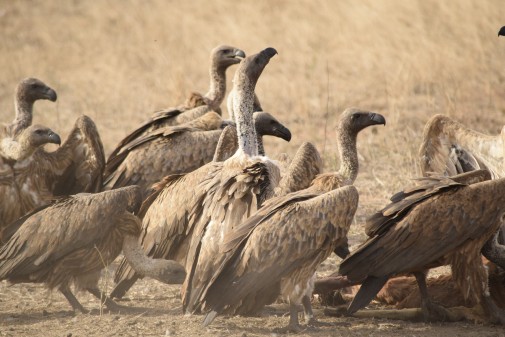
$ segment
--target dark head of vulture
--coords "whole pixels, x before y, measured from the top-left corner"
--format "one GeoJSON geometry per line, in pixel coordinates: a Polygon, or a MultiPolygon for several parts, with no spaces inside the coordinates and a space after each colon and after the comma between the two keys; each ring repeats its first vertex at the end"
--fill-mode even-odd
{"type": "Polygon", "coordinates": [[[220,69],[227,69],[229,66],[240,63],[241,59],[245,58],[246,56],[244,51],[234,47],[225,45],[221,45],[211,50],[211,64],[216,67],[220,69]]]}
{"type": "Polygon", "coordinates": [[[356,108],[348,108],[341,114],[336,128],[337,134],[337,145],[340,157],[340,168],[339,172],[341,176],[354,182],[357,176],[359,168],[356,143],[357,143],[357,136],[360,131],[370,126],[382,124],[385,125],[386,121],[382,115],[356,108]]]}
{"type": "Polygon", "coordinates": [[[22,131],[15,139],[7,138],[3,140],[0,146],[0,152],[6,159],[18,161],[22,160],[28,157],[32,154],[39,148],[46,144],[61,144],[60,136],[47,127],[39,125],[32,125],[22,131]]]}
{"type": "Polygon", "coordinates": [[[252,89],[250,94],[254,95],[254,91],[256,83],[263,71],[266,66],[269,62],[271,58],[277,54],[277,51],[273,48],[269,47],[256,54],[246,58],[241,62],[240,68],[236,70],[234,81],[234,85],[238,87],[242,87],[246,86],[252,89]]]}
{"type": "Polygon", "coordinates": [[[32,117],[33,105],[36,100],[44,99],[45,100],[56,101],[57,97],[56,92],[41,81],[34,78],[26,78],[19,83],[16,89],[15,97],[16,115],[11,127],[11,135],[15,135],[27,127],[32,124],[32,117]]]}
{"type": "Polygon", "coordinates": [[[253,117],[257,133],[262,136],[267,135],[277,137],[285,140],[289,142],[291,139],[291,133],[289,129],[282,124],[275,118],[271,114],[266,112],[261,111],[254,113],[253,117]]]}
{"type": "Polygon", "coordinates": [[[498,33],[498,36],[505,36],[505,26],[501,27],[498,33]]]}
{"type": "Polygon", "coordinates": [[[55,91],[51,88],[41,81],[35,78],[26,78],[19,83],[16,89],[16,102],[25,102],[31,104],[40,99],[49,100],[53,102],[57,101],[57,95],[55,91]]]}

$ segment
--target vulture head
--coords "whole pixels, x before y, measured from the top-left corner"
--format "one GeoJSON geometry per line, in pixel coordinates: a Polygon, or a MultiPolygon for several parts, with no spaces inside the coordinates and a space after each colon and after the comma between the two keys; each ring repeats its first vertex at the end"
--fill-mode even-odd
{"type": "Polygon", "coordinates": [[[39,147],[49,143],[61,145],[61,141],[60,136],[47,127],[39,125],[32,125],[25,130],[18,136],[17,141],[21,144],[27,147],[35,149],[39,147]]]}
{"type": "Polygon", "coordinates": [[[347,133],[357,134],[362,130],[367,127],[380,124],[386,125],[386,120],[382,115],[375,113],[354,108],[349,108],[344,111],[340,117],[337,128],[340,130],[347,130],[346,134],[347,133]]]}
{"type": "Polygon", "coordinates": [[[43,99],[53,101],[53,102],[57,100],[57,96],[56,92],[41,81],[37,79],[33,78],[26,78],[19,83],[16,90],[16,99],[19,101],[24,101],[28,103],[32,103],[39,99],[43,99]]]}
{"type": "Polygon", "coordinates": [[[505,26],[501,27],[501,28],[498,33],[498,36],[505,36],[505,26]]]}
{"type": "Polygon", "coordinates": [[[218,68],[225,69],[234,64],[237,64],[246,56],[244,51],[230,46],[222,45],[213,49],[211,53],[212,64],[217,66],[218,68]]]}
{"type": "Polygon", "coordinates": [[[257,133],[261,136],[267,135],[276,137],[281,138],[289,142],[291,139],[291,134],[290,130],[278,121],[270,114],[266,112],[261,111],[254,113],[253,117],[257,133]]]}
{"type": "Polygon", "coordinates": [[[39,148],[46,144],[51,143],[61,145],[61,140],[58,134],[54,133],[51,129],[40,125],[32,125],[25,129],[13,139],[9,137],[3,139],[0,143],[0,152],[5,159],[16,161],[22,160],[30,156],[39,148]]]}
{"type": "Polygon", "coordinates": [[[273,56],[277,54],[277,51],[273,48],[267,48],[256,54],[247,57],[243,59],[239,66],[237,70],[233,81],[235,86],[239,87],[244,84],[250,86],[253,90],[262,72],[273,56]]]}

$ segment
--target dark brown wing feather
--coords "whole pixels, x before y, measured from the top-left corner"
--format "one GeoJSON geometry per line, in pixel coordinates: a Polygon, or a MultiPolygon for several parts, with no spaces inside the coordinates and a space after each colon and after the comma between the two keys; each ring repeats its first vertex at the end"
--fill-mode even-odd
{"type": "Polygon", "coordinates": [[[411,203],[411,209],[402,209],[390,217],[383,217],[383,230],[379,227],[375,236],[371,238],[341,263],[340,270],[341,275],[347,275],[350,280],[361,280],[368,276],[378,277],[389,276],[398,273],[415,271],[439,265],[442,258],[470,240],[481,239],[485,236],[484,241],[493,234],[492,228],[500,226],[497,221],[502,214],[501,196],[495,196],[498,190],[505,182],[501,179],[469,185],[452,184],[447,188],[441,188],[434,194],[418,203],[411,203]]]}
{"type": "MultiPolygon", "coordinates": [[[[65,258],[82,249],[91,251],[114,228],[125,212],[137,210],[139,202],[139,189],[134,187],[94,194],[79,195],[61,199],[25,217],[18,229],[0,250],[0,279],[7,279],[15,280],[27,278],[34,281],[45,281],[49,276],[53,264],[62,262],[65,258]]],[[[102,251],[106,260],[116,256],[107,256],[107,251],[102,251]]],[[[95,265],[101,261],[99,261],[83,261],[95,265]]],[[[119,242],[120,246],[115,249],[119,254],[122,242],[119,242]]],[[[135,236],[138,232],[138,227],[135,232],[129,233],[135,236]]],[[[86,268],[82,267],[83,274],[86,268]]],[[[59,271],[64,274],[64,269],[59,271]]]]}
{"type": "Polygon", "coordinates": [[[103,146],[95,124],[88,116],[81,116],[77,120],[73,129],[67,139],[57,151],[51,153],[37,152],[42,158],[40,160],[46,162],[48,173],[46,176],[48,185],[55,196],[69,195],[84,192],[97,192],[101,190],[102,186],[102,177],[105,164],[105,160],[103,146]]]}

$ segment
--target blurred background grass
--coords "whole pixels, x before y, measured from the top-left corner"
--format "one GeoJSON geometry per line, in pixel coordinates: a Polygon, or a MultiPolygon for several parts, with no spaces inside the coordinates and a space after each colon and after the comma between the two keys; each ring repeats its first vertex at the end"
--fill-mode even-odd
{"type": "MultiPolygon", "coordinates": [[[[313,141],[324,155],[327,170],[336,168],[334,127],[337,117],[344,108],[354,106],[379,112],[386,117],[388,126],[365,130],[359,137],[361,171],[356,183],[361,192],[361,206],[357,221],[384,204],[389,196],[418,174],[417,153],[424,124],[435,113],[447,114],[482,132],[499,133],[505,120],[505,38],[498,39],[497,32],[505,22],[505,7],[502,1],[369,0],[361,1],[263,0],[245,1],[205,0],[182,1],[150,0],[96,1],[4,1],[0,2],[0,121],[11,121],[14,110],[13,98],[15,86],[24,77],[38,77],[58,92],[58,103],[36,102],[34,122],[45,124],[63,135],[67,134],[78,115],[87,114],[96,121],[108,154],[121,138],[155,110],[180,104],[190,91],[206,92],[208,85],[209,52],[218,44],[230,44],[252,54],[270,45],[280,52],[270,63],[258,82],[257,91],[264,107],[292,130],[293,138],[289,144],[277,139],[267,141],[267,152],[274,157],[281,152],[292,154],[303,141],[313,141]]],[[[236,66],[227,71],[230,83],[236,66]]]]}

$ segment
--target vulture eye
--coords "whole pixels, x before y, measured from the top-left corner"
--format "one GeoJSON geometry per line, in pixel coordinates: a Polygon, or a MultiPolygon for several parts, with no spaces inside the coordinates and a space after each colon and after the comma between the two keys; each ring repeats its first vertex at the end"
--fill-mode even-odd
{"type": "Polygon", "coordinates": [[[35,130],[35,133],[39,135],[43,134],[43,130],[38,129],[40,130],[35,130]]]}

